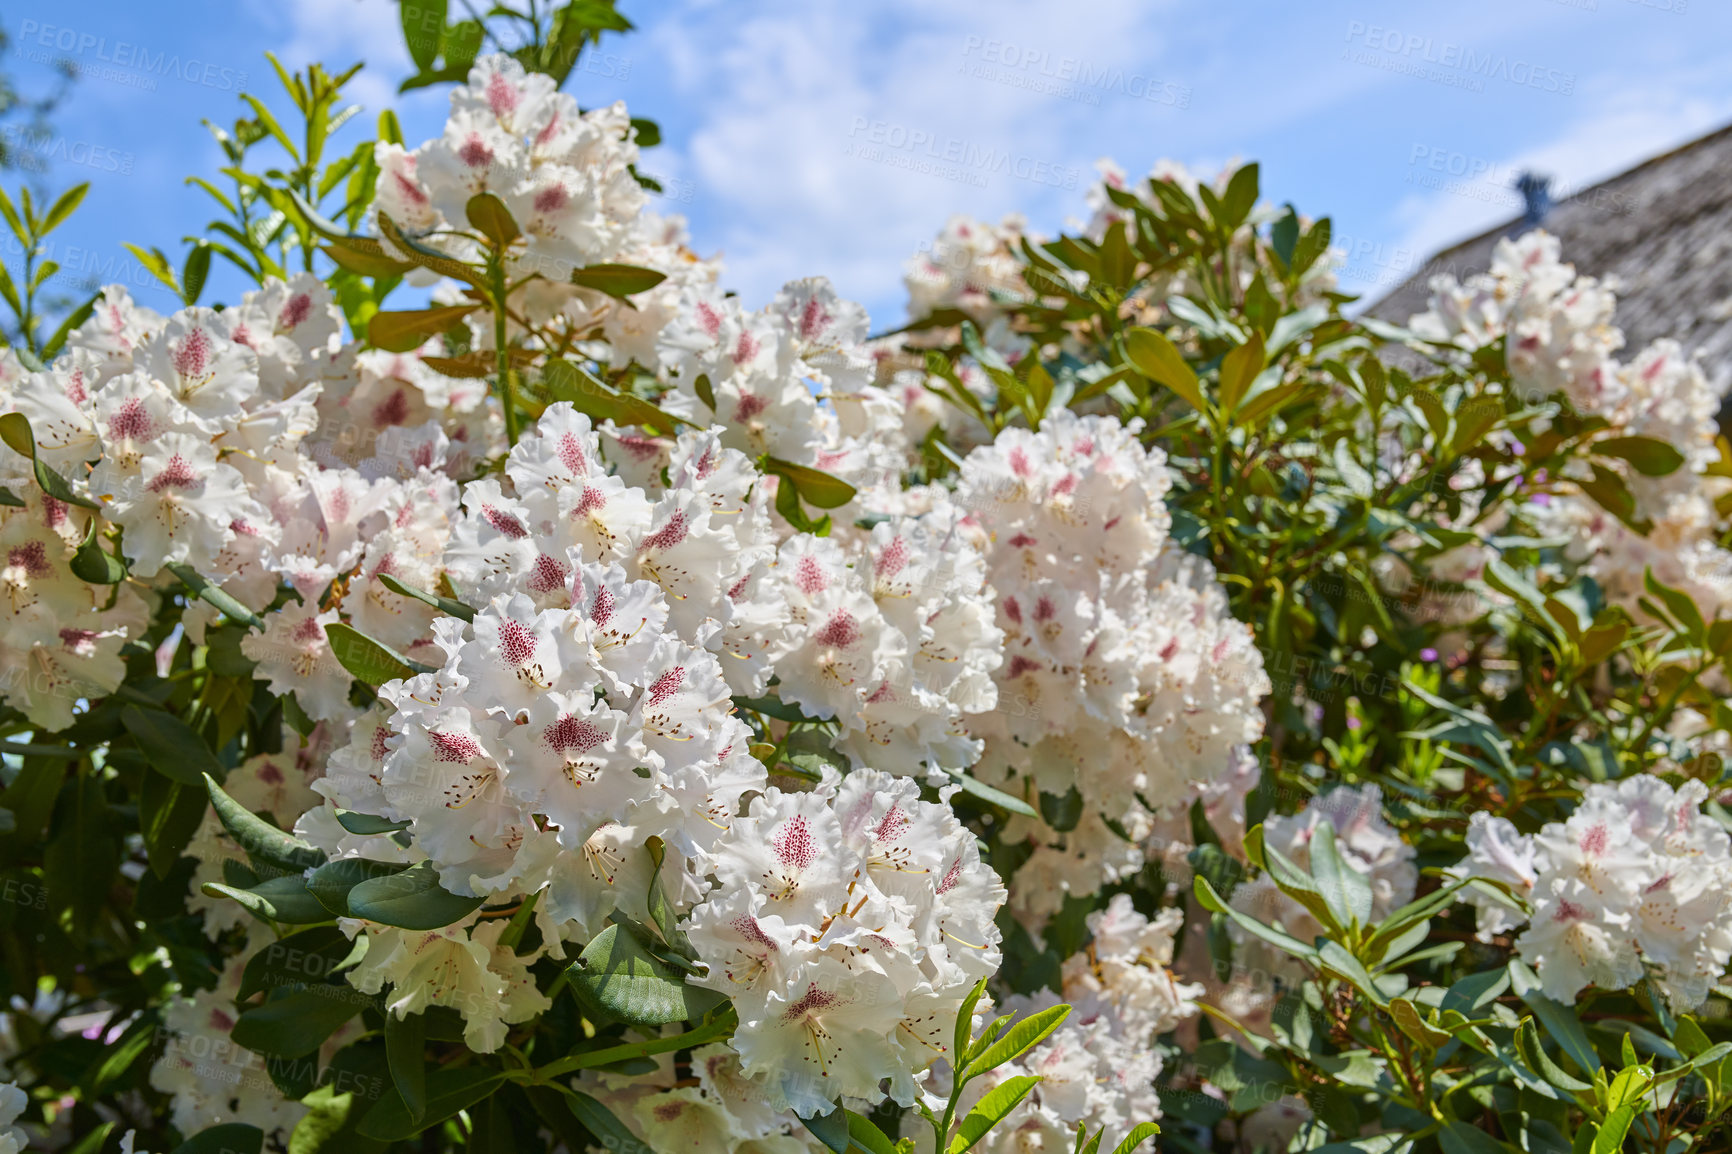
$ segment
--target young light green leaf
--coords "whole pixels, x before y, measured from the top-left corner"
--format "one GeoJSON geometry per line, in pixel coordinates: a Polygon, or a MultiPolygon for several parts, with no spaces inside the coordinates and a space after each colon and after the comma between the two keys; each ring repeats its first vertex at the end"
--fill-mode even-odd
{"type": "Polygon", "coordinates": [[[946,1149],[946,1154],[961,1154],[970,1149],[1019,1104],[1042,1079],[1038,1076],[1023,1075],[1007,1079],[988,1092],[964,1119],[946,1149]]]}
{"type": "Polygon", "coordinates": [[[1012,1025],[982,1053],[967,1064],[962,1076],[972,1078],[988,1072],[1018,1057],[1044,1040],[1059,1027],[1070,1013],[1071,1007],[1067,1005],[1057,1005],[1025,1017],[1012,1025]]]}

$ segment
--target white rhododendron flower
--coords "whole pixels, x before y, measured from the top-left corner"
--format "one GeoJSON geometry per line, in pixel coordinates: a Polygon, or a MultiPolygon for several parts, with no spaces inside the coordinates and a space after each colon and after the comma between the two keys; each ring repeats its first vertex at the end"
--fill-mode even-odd
{"type": "MultiPolygon", "coordinates": [[[[1470,856],[1454,869],[1457,876],[1483,877],[1508,883],[1531,902],[1533,913],[1516,943],[1524,960],[1536,968],[1546,994],[1568,1003],[1586,986],[1619,991],[1652,976],[1669,1001],[1683,1011],[1699,1007],[1732,960],[1732,837],[1700,808],[1709,795],[1701,782],[1687,781],[1676,789],[1653,775],[1641,774],[1618,782],[1590,785],[1567,821],[1550,823],[1528,838],[1500,819],[1474,820],[1480,835],[1470,834],[1470,856]]],[[[1522,920],[1500,910],[1488,918],[1484,903],[1479,901],[1481,937],[1515,930],[1522,920]]]]}

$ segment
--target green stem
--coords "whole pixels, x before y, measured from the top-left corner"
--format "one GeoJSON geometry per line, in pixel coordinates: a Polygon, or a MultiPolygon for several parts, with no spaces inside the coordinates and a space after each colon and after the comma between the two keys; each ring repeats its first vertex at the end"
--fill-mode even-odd
{"type": "Polygon", "coordinates": [[[488,269],[493,291],[493,307],[495,324],[496,370],[499,380],[508,446],[515,446],[519,435],[519,419],[516,406],[514,385],[512,380],[507,342],[507,294],[502,256],[496,251],[489,256],[488,269]]]}

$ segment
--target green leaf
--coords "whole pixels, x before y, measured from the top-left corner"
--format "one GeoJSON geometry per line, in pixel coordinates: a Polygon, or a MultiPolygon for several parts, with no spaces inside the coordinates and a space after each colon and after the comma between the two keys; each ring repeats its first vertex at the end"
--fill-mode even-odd
{"type": "Polygon", "coordinates": [[[946,767],[944,772],[961,787],[961,791],[983,802],[1026,817],[1040,817],[1039,811],[1022,799],[979,781],[961,770],[946,767]]]}
{"type": "Polygon", "coordinates": [[[471,304],[406,311],[383,311],[375,313],[368,324],[368,342],[375,347],[393,352],[408,352],[418,349],[431,337],[446,332],[480,306],[471,304]]]}
{"type": "Polygon", "coordinates": [[[128,571],[124,562],[101,548],[99,532],[101,521],[93,516],[86,536],[69,563],[69,567],[74,575],[91,584],[114,585],[125,579],[128,571]]]}
{"type": "Polygon", "coordinates": [[[469,223],[499,249],[507,248],[522,235],[521,229],[502,200],[492,193],[483,192],[469,199],[466,205],[466,213],[469,223]]]}
{"type": "Polygon", "coordinates": [[[1175,345],[1161,332],[1150,327],[1129,330],[1125,337],[1126,352],[1132,364],[1140,374],[1166,387],[1199,411],[1206,412],[1208,407],[1196,375],[1175,345]]]}
{"type": "Polygon", "coordinates": [[[201,240],[195,242],[185,258],[181,275],[182,301],[189,306],[196,304],[208,278],[212,257],[212,247],[209,242],[201,240]]]}
{"type": "Polygon", "coordinates": [[[111,814],[101,781],[87,773],[82,773],[62,790],[55,803],[50,842],[43,863],[47,892],[54,907],[71,911],[71,928],[77,933],[87,933],[108,899],[120,862],[120,847],[111,827],[111,814]]]}
{"type": "Polygon", "coordinates": [[[502,1071],[483,1070],[472,1066],[434,1070],[426,1076],[426,1108],[419,1119],[411,1117],[407,1105],[394,1087],[363,1118],[358,1128],[360,1135],[388,1142],[405,1140],[469,1107],[495,1091],[504,1076],[502,1071]]]}
{"type": "Polygon", "coordinates": [[[652,1026],[698,1019],[721,1000],[713,992],[689,985],[673,969],[654,958],[631,933],[615,923],[596,936],[565,972],[567,982],[613,1016],[633,1025],[652,1026]]]}
{"type": "Polygon", "coordinates": [[[263,1147],[264,1133],[259,1127],[241,1123],[226,1123],[205,1129],[175,1148],[171,1154],[259,1154],[263,1147]]]}
{"type": "Polygon", "coordinates": [[[1254,332],[1247,343],[1227,353],[1220,366],[1220,405],[1223,412],[1232,415],[1248,392],[1252,383],[1264,370],[1266,363],[1264,340],[1261,333],[1254,332]]]}
{"type": "Polygon", "coordinates": [[[970,1149],[1019,1104],[1042,1079],[1038,1076],[1023,1075],[1008,1079],[991,1089],[964,1119],[948,1145],[946,1154],[959,1154],[970,1149]]]}
{"type": "Polygon", "coordinates": [[[1484,1131],[1468,1123],[1453,1119],[1445,1119],[1438,1134],[1439,1144],[1445,1154],[1507,1154],[1511,1148],[1497,1141],[1484,1131]]]}
{"type": "Polygon", "coordinates": [[[54,202],[43,219],[38,234],[44,236],[53,231],[69,217],[80,205],[90,187],[88,183],[81,183],[67,190],[54,202]]]}
{"type": "Polygon", "coordinates": [[[147,250],[130,243],[123,243],[123,247],[130,251],[143,267],[178,297],[180,293],[180,287],[168,258],[159,249],[153,248],[147,250]]]}
{"type": "Polygon", "coordinates": [[[145,774],[140,787],[139,804],[139,829],[145,845],[150,869],[159,878],[166,878],[189,844],[203,818],[208,802],[201,783],[196,786],[181,784],[161,774],[145,774]]]}
{"type": "Polygon", "coordinates": [[[232,596],[219,588],[190,567],[179,563],[171,563],[165,566],[172,573],[197,597],[205,601],[223,613],[225,617],[253,628],[263,629],[264,621],[232,596]]]}
{"type": "Polygon", "coordinates": [[[400,0],[400,19],[406,46],[412,59],[420,71],[429,70],[438,57],[447,17],[447,0],[400,0]]]}
{"type": "Polygon", "coordinates": [[[665,412],[642,398],[611,388],[572,362],[556,358],[548,361],[543,370],[543,383],[554,399],[571,403],[576,410],[599,420],[612,420],[619,426],[637,425],[659,431],[672,432],[680,426],[696,427],[689,422],[665,412]]]}
{"type": "Polygon", "coordinates": [[[1311,844],[1311,871],[1319,889],[1339,923],[1344,926],[1370,924],[1373,898],[1369,877],[1339,856],[1333,827],[1328,821],[1318,823],[1311,844]]]}
{"type": "Polygon", "coordinates": [[[1592,1144],[1592,1154],[1617,1154],[1623,1147],[1625,1137],[1636,1115],[1636,1107],[1629,1105],[1625,1105],[1611,1112],[1600,1126],[1592,1144]]]}
{"type": "Polygon", "coordinates": [[[358,885],[371,878],[388,877],[405,871],[409,867],[408,863],[375,861],[362,858],[341,858],[326,863],[315,869],[306,881],[306,889],[334,916],[349,916],[349,894],[358,885]]]}
{"type": "Polygon", "coordinates": [[[65,479],[37,458],[34,436],[28,420],[22,413],[12,412],[0,416],[0,440],[19,454],[33,461],[35,479],[42,490],[60,501],[91,509],[101,508],[96,502],[75,492],[65,479]]]}
{"type": "Polygon", "coordinates": [[[795,485],[801,498],[811,505],[824,509],[833,509],[845,505],[854,498],[856,491],[854,487],[841,479],[817,469],[772,457],[765,457],[764,469],[795,485]]]}
{"type": "Polygon", "coordinates": [[[1337,942],[1326,939],[1317,949],[1318,962],[1322,968],[1346,980],[1368,999],[1380,1006],[1387,1006],[1388,1000],[1362,963],[1337,942]]]}
{"type": "Polygon", "coordinates": [[[376,815],[346,810],[337,810],[335,815],[340,825],[348,832],[359,835],[370,835],[397,832],[408,828],[412,822],[408,820],[392,821],[376,815]]]}
{"type": "Polygon", "coordinates": [[[395,1012],[386,1011],[384,1032],[389,1068],[395,1088],[402,1099],[411,1122],[418,1120],[427,1112],[425,1045],[426,1020],[423,1014],[417,1013],[399,1017],[395,1012]]]}
{"type": "Polygon", "coordinates": [[[1692,640],[1700,640],[1706,636],[1706,624],[1695,602],[1688,594],[1668,586],[1658,580],[1650,567],[1644,569],[1644,587],[1649,594],[1660,599],[1672,617],[1692,640]]]}
{"type": "Polygon", "coordinates": [[[570,284],[602,292],[617,299],[625,300],[631,295],[654,288],[666,279],[666,274],[654,270],[624,264],[602,263],[579,268],[571,273],[570,284]]]}
{"type": "Polygon", "coordinates": [[[280,988],[323,984],[355,950],[356,946],[336,925],[322,924],[290,933],[256,951],[247,961],[236,997],[243,1002],[258,993],[269,993],[280,988]]]}
{"type": "Polygon", "coordinates": [[[248,887],[233,886],[225,882],[206,882],[201,890],[208,896],[228,898],[237,902],[250,913],[263,920],[294,925],[309,925],[331,920],[333,914],[309,892],[304,880],[299,875],[287,875],[268,879],[248,887]]]}
{"type": "Polygon", "coordinates": [[[982,1053],[967,1063],[963,1076],[970,1078],[979,1076],[1017,1058],[1052,1034],[1070,1013],[1071,1007],[1067,1005],[1057,1005],[1025,1017],[1011,1026],[982,1053]]]}
{"type": "Polygon", "coordinates": [[[229,797],[212,775],[204,774],[203,781],[211,802],[224,827],[247,854],[256,861],[298,874],[307,869],[323,865],[327,858],[322,851],[266,822],[229,797]]]}
{"type": "Polygon", "coordinates": [[[1430,1025],[1412,1002],[1404,997],[1390,1000],[1389,1009],[1391,1017],[1404,1034],[1425,1048],[1435,1051],[1452,1040],[1452,1035],[1446,1031],[1437,1029],[1430,1025]]]}
{"type": "Polygon", "coordinates": [[[342,241],[330,240],[321,246],[326,255],[342,268],[362,276],[378,278],[398,277],[415,267],[411,264],[398,261],[388,256],[366,252],[342,241]]]}
{"type": "Polygon", "coordinates": [[[1593,453],[1626,461],[1639,473],[1646,476],[1663,476],[1673,473],[1685,463],[1685,457],[1671,444],[1655,438],[1639,436],[1620,436],[1592,442],[1588,447],[1593,453]]]}
{"type": "Polygon", "coordinates": [[[1259,189],[1259,165],[1251,162],[1238,169],[1233,175],[1221,200],[1222,215],[1217,221],[1229,232],[1235,230],[1247,220],[1255,205],[1259,189]]]}
{"type": "Polygon", "coordinates": [[[405,680],[419,673],[428,671],[428,667],[410,661],[389,647],[346,624],[339,622],[326,625],[325,630],[333,654],[351,676],[367,685],[378,686],[394,680],[405,680]]]}
{"type": "Polygon", "coordinates": [[[370,878],[357,884],[349,892],[348,904],[350,916],[410,930],[432,930],[452,925],[481,906],[483,899],[455,895],[439,886],[437,869],[430,862],[422,862],[394,875],[370,878]]]}
{"type": "Polygon", "coordinates": [[[236,1043],[256,1052],[284,1058],[297,1058],[314,1052],[340,1027],[359,1012],[368,999],[350,987],[331,985],[294,991],[243,1011],[230,1033],[236,1043]]]}
{"type": "Polygon", "coordinates": [[[1144,1142],[1149,1138],[1159,1134],[1162,1129],[1154,1122],[1143,1122],[1136,1125],[1114,1150],[1113,1154],[1132,1154],[1144,1142]]]}
{"type": "Polygon", "coordinates": [[[806,1128],[827,1149],[836,1154],[895,1154],[896,1147],[871,1120],[837,1105],[827,1113],[801,1119],[806,1128]]]}
{"type": "Polygon", "coordinates": [[[121,712],[122,723],[152,768],[173,781],[203,790],[206,775],[220,782],[227,772],[197,732],[173,715],[164,711],[129,704],[121,712]]]}
{"type": "MultiPolygon", "coordinates": [[[[402,231],[387,214],[381,212],[376,216],[380,234],[390,241],[400,255],[414,264],[485,290],[488,286],[476,268],[419,242],[402,231]]],[[[350,247],[358,247],[357,238],[345,237],[343,242],[350,247]]]]}
{"type": "Polygon", "coordinates": [[[1316,950],[1311,946],[1227,904],[1214,889],[1207,879],[1199,875],[1193,878],[1193,891],[1204,908],[1214,913],[1223,914],[1249,933],[1294,956],[1310,962],[1316,962],[1316,950]]]}
{"type": "Polygon", "coordinates": [[[1296,245],[1300,235],[1301,227],[1298,215],[1293,205],[1288,203],[1284,214],[1270,228],[1270,246],[1283,268],[1291,268],[1296,245]]]}

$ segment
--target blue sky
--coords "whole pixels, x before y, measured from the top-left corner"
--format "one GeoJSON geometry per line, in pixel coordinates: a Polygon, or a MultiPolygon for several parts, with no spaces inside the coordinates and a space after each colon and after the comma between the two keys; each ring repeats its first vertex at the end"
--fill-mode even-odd
{"type": "MultiPolygon", "coordinates": [[[[1333,218],[1338,243],[1349,252],[1344,287],[1375,295],[1403,279],[1434,249],[1516,215],[1510,179],[1525,167],[1545,172],[1567,193],[1732,120],[1731,6],[1722,0],[1460,0],[1395,4],[1356,0],[1146,0],[1142,3],[765,0],[622,2],[639,31],[610,41],[566,86],[586,107],[620,98],[662,124],[666,141],[642,165],[669,185],[662,209],[687,216],[697,250],[726,257],[728,283],[756,306],[790,278],[823,273],[870,308],[877,328],[902,320],[901,268],[953,212],[992,218],[1019,211],[1045,233],[1087,214],[1082,197],[1104,155],[1138,176],[1167,156],[1207,171],[1234,157],[1262,162],[1264,197],[1333,218]]],[[[72,54],[90,70],[55,117],[56,138],[42,146],[49,189],[89,179],[91,196],[55,241],[61,263],[125,282],[158,308],[172,303],[119,248],[126,239],[180,251],[180,237],[201,230],[212,206],[184,178],[214,174],[221,157],[200,121],[229,122],[242,113],[241,89],[280,101],[265,49],[293,67],[318,58],[334,68],[367,61],[353,91],[367,111],[346,138],[362,140],[380,107],[397,107],[411,143],[435,133],[444,116],[445,90],[395,95],[409,69],[392,0],[23,0],[0,9],[24,88],[41,87],[53,57],[72,54]]],[[[216,295],[233,300],[237,282],[217,280],[216,295]]]]}

